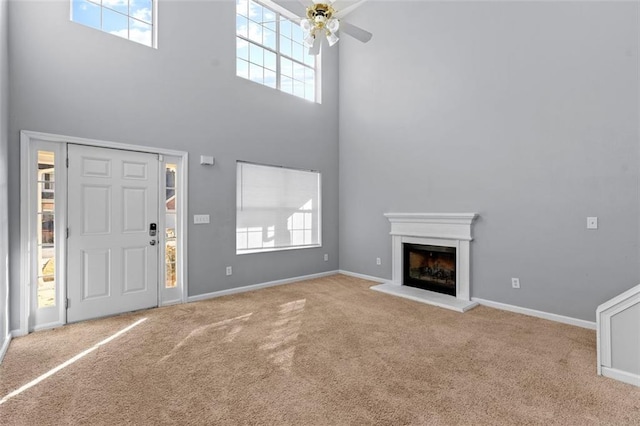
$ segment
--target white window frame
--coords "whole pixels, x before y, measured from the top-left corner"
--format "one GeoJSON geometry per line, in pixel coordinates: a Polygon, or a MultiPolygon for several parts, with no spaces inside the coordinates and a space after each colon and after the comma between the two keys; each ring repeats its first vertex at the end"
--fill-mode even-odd
{"type": "MultiPolygon", "coordinates": [[[[295,97],[301,99],[320,104],[321,102],[321,53],[315,56],[314,66],[312,67],[280,52],[280,19],[284,18],[291,21],[292,25],[297,25],[295,21],[299,18],[286,9],[270,0],[247,0],[258,4],[263,7],[268,9],[276,15],[276,28],[275,32],[276,36],[276,45],[275,49],[270,48],[263,44],[256,42],[245,36],[236,33],[236,43],[239,38],[250,45],[254,44],[276,55],[276,90],[295,97]],[[281,83],[282,78],[281,67],[281,61],[282,57],[295,63],[314,70],[314,100],[311,101],[307,99],[282,90],[281,83]]],[[[248,80],[266,87],[272,88],[263,83],[260,83],[247,79],[248,80]]],[[[237,60],[242,58],[237,57],[237,46],[236,49],[236,74],[237,72],[237,60]]],[[[303,48],[308,49],[308,47],[303,43],[303,48]]],[[[236,11],[235,15],[236,19],[238,15],[236,11]]],[[[239,77],[245,79],[244,77],[238,76],[239,77]]]]}
{"type": "Polygon", "coordinates": [[[85,0],[92,3],[99,7],[101,12],[101,22],[100,28],[85,25],[81,22],[74,20],[73,13],[73,4],[75,0],[69,0],[70,9],[69,16],[70,21],[111,35],[133,42],[142,46],[149,47],[156,49],[158,48],[158,38],[157,33],[158,17],[158,0],[151,0],[152,4],[152,18],[151,20],[152,42],[151,46],[144,44],[132,39],[129,32],[126,38],[115,35],[108,32],[103,29],[102,13],[105,8],[125,16],[129,19],[133,19],[142,22],[146,24],[147,23],[132,16],[128,13],[126,15],[121,12],[115,10],[108,7],[103,6],[101,0],[85,0]]]}
{"type": "Polygon", "coordinates": [[[297,168],[250,162],[237,160],[236,165],[236,197],[238,197],[239,187],[240,183],[237,178],[238,166],[241,164],[247,164],[256,166],[269,167],[276,169],[282,169],[292,171],[310,172],[318,174],[318,186],[317,193],[318,197],[317,218],[314,219],[317,220],[317,243],[302,245],[294,245],[274,247],[249,248],[243,249],[238,249],[237,239],[238,237],[238,201],[236,198],[236,212],[235,241],[236,255],[241,255],[279,251],[298,250],[322,247],[322,173],[316,170],[303,169],[297,168]]]}
{"type": "MultiPolygon", "coordinates": [[[[66,232],[67,226],[67,178],[66,157],[68,144],[85,145],[122,150],[146,152],[156,154],[178,165],[178,185],[175,190],[182,194],[176,207],[179,212],[176,225],[178,229],[177,244],[178,249],[177,258],[178,269],[177,284],[178,291],[165,292],[165,277],[164,248],[160,250],[158,283],[159,287],[158,306],[188,302],[187,252],[188,240],[187,230],[188,204],[188,153],[174,150],[44,133],[23,130],[20,134],[21,143],[20,208],[20,224],[20,240],[19,307],[11,306],[19,311],[19,328],[12,331],[12,336],[22,336],[34,331],[56,327],[66,324],[66,281],[67,247],[66,232]],[[33,300],[35,293],[32,285],[37,268],[36,220],[37,214],[35,210],[37,181],[37,153],[40,149],[55,152],[56,213],[54,217],[56,264],[55,276],[56,284],[56,306],[33,310],[33,300]]],[[[164,247],[164,235],[158,235],[161,247],[164,247]]],[[[163,214],[160,214],[162,221],[160,226],[164,226],[163,214]]],[[[160,182],[164,181],[164,174],[161,175],[160,182]]],[[[165,184],[161,183],[159,188],[164,188],[165,184]]]]}

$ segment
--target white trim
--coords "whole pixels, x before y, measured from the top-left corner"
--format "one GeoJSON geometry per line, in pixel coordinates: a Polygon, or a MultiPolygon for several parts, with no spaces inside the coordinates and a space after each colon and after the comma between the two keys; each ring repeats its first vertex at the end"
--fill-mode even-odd
{"type": "Polygon", "coordinates": [[[338,270],[338,273],[344,275],[371,281],[376,282],[383,283],[388,281],[388,279],[373,276],[362,274],[357,273],[344,270],[338,270]]]}
{"type": "Polygon", "coordinates": [[[639,284],[598,306],[596,311],[597,333],[597,371],[599,375],[604,375],[628,383],[635,384],[640,387],[640,384],[632,383],[624,378],[618,378],[624,375],[629,375],[640,380],[640,376],[637,376],[632,373],[626,372],[612,368],[612,362],[611,321],[612,317],[640,303],[640,284],[639,284]],[[609,372],[605,375],[605,370],[609,372]]]}
{"type": "Polygon", "coordinates": [[[12,333],[8,333],[5,337],[4,342],[1,348],[0,349],[0,363],[1,363],[9,347],[12,337],[12,333]]]}
{"type": "Polygon", "coordinates": [[[470,299],[484,306],[526,315],[540,318],[566,324],[593,330],[596,330],[596,324],[595,322],[583,320],[565,316],[527,308],[496,302],[474,297],[470,299]]]}
{"type": "Polygon", "coordinates": [[[73,143],[73,144],[86,145],[130,151],[135,151],[179,157],[183,157],[187,153],[183,151],[174,150],[143,145],[139,145],[110,141],[100,140],[78,137],[45,133],[25,130],[21,130],[21,135],[25,135],[29,139],[37,139],[45,141],[73,143]]]}
{"type": "MultiPolygon", "coordinates": [[[[597,307],[596,313],[599,314],[615,306],[624,301],[640,294],[640,284],[633,287],[619,295],[603,303],[597,307]]],[[[625,308],[617,310],[616,313],[622,311],[628,307],[627,305],[625,308]]]]}
{"type": "Polygon", "coordinates": [[[31,168],[30,153],[30,145],[29,147],[30,136],[24,132],[21,132],[20,139],[20,218],[20,268],[19,291],[19,329],[12,335],[28,335],[30,305],[29,307],[30,279],[31,272],[29,267],[31,254],[30,239],[30,196],[29,197],[30,181],[29,176],[31,168]]]}
{"type": "Polygon", "coordinates": [[[337,270],[308,275],[273,281],[224,290],[188,297],[188,302],[193,302],[200,301],[223,296],[247,292],[265,288],[287,284],[319,278],[335,275],[339,273],[337,270]]]}
{"type": "MultiPolygon", "coordinates": [[[[178,205],[183,208],[182,215],[179,221],[182,228],[181,237],[178,238],[179,250],[178,262],[182,281],[182,302],[186,301],[188,293],[186,264],[188,264],[187,257],[187,236],[188,228],[187,224],[188,162],[188,152],[155,147],[100,140],[22,130],[20,134],[21,147],[20,206],[21,213],[20,230],[20,238],[19,319],[19,328],[12,333],[14,337],[20,335],[27,335],[30,329],[39,330],[60,326],[66,322],[66,315],[61,315],[60,321],[37,325],[30,324],[30,291],[31,275],[30,266],[33,247],[30,238],[32,225],[30,220],[23,219],[30,217],[30,212],[32,208],[30,198],[31,181],[30,176],[33,170],[31,158],[31,154],[36,143],[40,141],[59,144],[61,149],[56,151],[57,155],[65,151],[69,143],[121,150],[142,152],[177,158],[180,162],[179,167],[181,175],[180,184],[176,189],[184,195],[178,205]]],[[[66,294],[66,290],[63,267],[57,267],[56,272],[56,279],[62,283],[61,294],[66,294]]],[[[66,261],[63,256],[57,256],[60,260],[59,265],[65,265],[66,261]]],[[[63,238],[58,238],[62,248],[67,241],[63,238]]],[[[66,227],[57,226],[56,230],[62,232],[66,227]]],[[[57,196],[62,204],[66,204],[65,200],[57,196]]],[[[162,284],[159,279],[158,283],[159,289],[162,284]]],[[[62,311],[65,308],[60,304],[62,311]]]]}
{"type": "Polygon", "coordinates": [[[610,378],[632,385],[639,386],[640,388],[640,375],[638,375],[613,368],[606,367],[602,366],[601,368],[602,372],[601,375],[610,378]]]}
{"type": "Polygon", "coordinates": [[[370,289],[391,295],[404,298],[423,303],[463,313],[477,306],[479,302],[474,302],[460,299],[449,295],[425,290],[404,285],[397,285],[392,282],[387,282],[382,284],[370,287],[370,289]]]}
{"type": "Polygon", "coordinates": [[[473,221],[478,217],[478,213],[385,213],[384,216],[388,219],[391,224],[391,235],[437,238],[470,241],[472,240],[471,226],[473,221]]]}
{"type": "Polygon", "coordinates": [[[16,330],[12,330],[10,333],[12,337],[13,338],[22,337],[27,335],[29,333],[23,333],[18,329],[14,329],[16,330]]]}
{"type": "Polygon", "coordinates": [[[60,321],[58,322],[53,322],[39,325],[32,327],[34,328],[30,331],[39,331],[51,329],[59,327],[64,326],[66,322],[62,322],[60,321]]]}
{"type": "MultiPolygon", "coordinates": [[[[399,286],[404,286],[404,247],[406,243],[413,244],[456,247],[456,285],[454,297],[465,302],[470,302],[471,287],[470,278],[470,243],[472,239],[472,223],[478,217],[478,213],[384,213],[391,225],[392,247],[392,279],[389,283],[399,286]]],[[[397,289],[392,293],[399,295],[406,295],[405,289],[397,289]]],[[[458,304],[454,302],[453,307],[457,309],[458,304]]],[[[463,306],[471,305],[467,303],[463,306]]],[[[437,298],[439,302],[441,298],[437,298]]]]}

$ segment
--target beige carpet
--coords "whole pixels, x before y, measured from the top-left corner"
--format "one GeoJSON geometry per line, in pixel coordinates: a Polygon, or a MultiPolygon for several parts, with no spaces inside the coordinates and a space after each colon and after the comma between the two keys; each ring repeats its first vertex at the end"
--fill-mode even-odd
{"type": "Polygon", "coordinates": [[[368,290],[371,282],[340,275],[199,302],[75,324],[14,339],[0,368],[0,399],[143,317],[148,319],[44,380],[0,404],[0,425],[155,424],[317,424],[326,425],[353,424],[576,424],[640,424],[640,389],[596,375],[596,335],[593,331],[483,307],[461,314],[368,290]]]}

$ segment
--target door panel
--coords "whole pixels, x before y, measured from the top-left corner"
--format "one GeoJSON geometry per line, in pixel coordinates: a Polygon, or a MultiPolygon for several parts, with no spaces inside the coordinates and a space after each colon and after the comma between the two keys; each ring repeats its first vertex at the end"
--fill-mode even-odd
{"type": "Polygon", "coordinates": [[[157,306],[158,302],[158,245],[155,237],[148,236],[150,223],[158,223],[159,163],[156,155],[151,154],[69,144],[68,222],[69,226],[68,251],[68,278],[67,289],[69,304],[66,321],[71,322],[157,306]]]}

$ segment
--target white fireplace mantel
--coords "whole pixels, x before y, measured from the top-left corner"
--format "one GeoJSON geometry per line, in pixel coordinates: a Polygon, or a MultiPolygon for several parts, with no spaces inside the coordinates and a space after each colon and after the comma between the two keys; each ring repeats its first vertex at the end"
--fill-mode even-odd
{"type": "Polygon", "coordinates": [[[472,239],[472,223],[479,216],[475,213],[385,213],[391,224],[392,248],[392,281],[381,285],[372,287],[372,289],[462,312],[475,307],[478,303],[470,301],[470,243],[472,239]],[[402,285],[403,275],[403,247],[404,243],[452,247],[456,247],[456,297],[402,285]]]}

